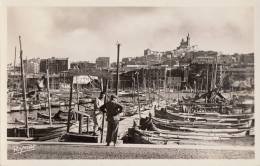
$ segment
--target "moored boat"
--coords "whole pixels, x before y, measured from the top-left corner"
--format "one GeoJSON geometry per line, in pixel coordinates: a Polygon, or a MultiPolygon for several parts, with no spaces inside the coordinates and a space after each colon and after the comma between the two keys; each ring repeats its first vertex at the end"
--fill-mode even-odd
{"type": "Polygon", "coordinates": [[[40,110],[41,109],[41,105],[39,104],[30,104],[29,106],[29,110],[40,110]]]}
{"type": "Polygon", "coordinates": [[[231,123],[226,123],[212,122],[188,121],[170,120],[165,119],[153,118],[153,123],[159,128],[164,129],[164,128],[172,130],[179,130],[178,126],[179,127],[185,127],[202,128],[206,128],[210,129],[211,128],[216,129],[231,128],[246,127],[250,127],[251,125],[251,123],[247,122],[237,124],[231,123]]]}
{"type": "MultiPolygon", "coordinates": [[[[66,132],[67,126],[67,125],[63,123],[61,124],[54,124],[51,126],[48,124],[34,124],[34,125],[29,127],[29,133],[30,137],[34,140],[40,140],[42,141],[57,138],[66,132]]],[[[24,126],[19,125],[15,125],[13,126],[9,126],[7,129],[7,140],[8,138],[9,137],[26,137],[26,128],[24,128],[24,126]]],[[[74,128],[75,124],[71,124],[71,128],[74,128]]]]}
{"type": "MultiPolygon", "coordinates": [[[[10,104],[9,106],[10,112],[14,112],[23,111],[24,109],[24,108],[23,104],[10,104]]],[[[29,107],[27,104],[27,108],[29,111],[29,107]]]]}
{"type": "Polygon", "coordinates": [[[228,114],[210,113],[208,114],[204,113],[187,113],[179,112],[180,113],[173,112],[169,111],[171,110],[163,109],[159,110],[155,109],[155,117],[166,119],[175,120],[189,121],[212,122],[231,123],[239,123],[251,121],[254,119],[254,114],[250,113],[240,114],[228,114]]]}

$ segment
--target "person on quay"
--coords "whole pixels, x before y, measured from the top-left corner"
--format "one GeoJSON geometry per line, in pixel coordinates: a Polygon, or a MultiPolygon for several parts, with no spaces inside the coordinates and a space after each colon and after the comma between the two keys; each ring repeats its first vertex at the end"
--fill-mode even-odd
{"type": "Polygon", "coordinates": [[[110,100],[110,101],[106,103],[102,106],[101,106],[100,110],[105,111],[107,115],[107,119],[106,119],[108,123],[107,124],[107,134],[106,139],[107,145],[108,147],[113,140],[114,146],[115,146],[117,142],[118,128],[119,128],[120,114],[121,113],[123,112],[123,107],[122,105],[118,103],[116,95],[111,95],[110,100]]]}
{"type": "Polygon", "coordinates": [[[105,93],[103,92],[101,92],[98,98],[95,99],[94,104],[93,119],[93,124],[94,122],[93,128],[94,134],[98,134],[96,133],[100,130],[101,131],[102,129],[101,125],[102,121],[102,111],[101,113],[100,108],[103,104],[104,106],[105,97],[105,93]]]}

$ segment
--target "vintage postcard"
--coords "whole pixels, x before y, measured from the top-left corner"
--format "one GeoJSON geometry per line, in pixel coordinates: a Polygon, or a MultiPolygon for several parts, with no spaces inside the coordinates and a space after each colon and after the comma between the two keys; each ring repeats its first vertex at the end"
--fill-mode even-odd
{"type": "Polygon", "coordinates": [[[72,6],[67,3],[39,4],[32,2],[4,1],[1,9],[2,37],[1,47],[1,137],[1,162],[5,165],[24,164],[29,165],[44,164],[46,159],[49,164],[82,164],[86,162],[104,164],[121,161],[133,160],[137,165],[138,161],[156,165],[162,161],[169,165],[176,164],[186,165],[196,162],[201,165],[217,164],[257,165],[257,122],[256,63],[257,46],[256,27],[257,10],[255,1],[230,1],[224,1],[209,3],[209,1],[167,1],[158,3],[154,1],[124,2],[111,1],[115,5],[101,2],[76,3],[72,6]]]}

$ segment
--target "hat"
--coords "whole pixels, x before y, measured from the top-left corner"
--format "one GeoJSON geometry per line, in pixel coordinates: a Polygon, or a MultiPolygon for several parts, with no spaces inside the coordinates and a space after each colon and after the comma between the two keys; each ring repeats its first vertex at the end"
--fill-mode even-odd
{"type": "Polygon", "coordinates": [[[117,100],[117,96],[113,94],[110,96],[112,100],[113,99],[116,98],[117,100]]]}

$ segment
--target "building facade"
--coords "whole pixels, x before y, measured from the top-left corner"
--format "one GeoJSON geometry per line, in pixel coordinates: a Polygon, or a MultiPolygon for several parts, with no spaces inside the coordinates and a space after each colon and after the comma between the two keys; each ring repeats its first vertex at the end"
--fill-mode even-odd
{"type": "Polygon", "coordinates": [[[110,66],[110,58],[108,57],[98,57],[96,60],[97,69],[98,68],[109,68],[110,66]]]}
{"type": "Polygon", "coordinates": [[[38,74],[40,71],[40,58],[35,59],[34,57],[34,59],[24,60],[23,59],[24,69],[25,73],[32,74],[38,74]]]}
{"type": "Polygon", "coordinates": [[[48,67],[49,71],[49,74],[59,74],[59,73],[64,71],[68,71],[68,58],[56,58],[52,57],[52,58],[45,59],[41,59],[40,64],[40,72],[45,73],[46,73],[48,67]]]}

